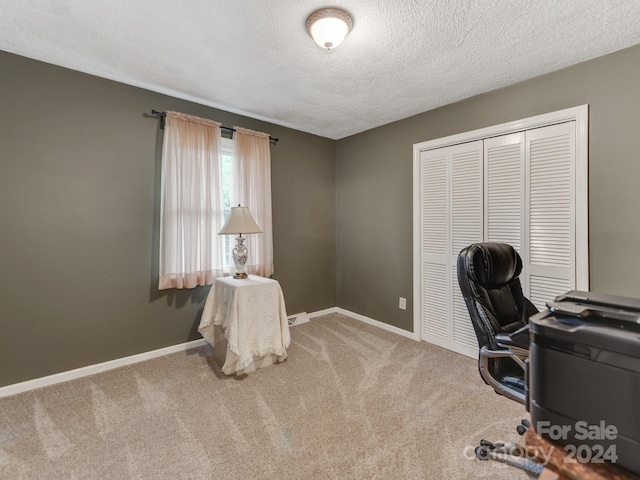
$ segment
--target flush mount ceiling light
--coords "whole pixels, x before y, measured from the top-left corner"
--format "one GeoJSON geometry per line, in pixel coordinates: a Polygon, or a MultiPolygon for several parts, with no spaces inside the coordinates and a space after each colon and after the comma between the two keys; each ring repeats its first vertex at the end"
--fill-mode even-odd
{"type": "Polygon", "coordinates": [[[350,31],[353,25],[353,20],[351,16],[347,11],[337,8],[322,8],[309,15],[306,21],[306,29],[317,44],[322,48],[329,50],[334,48],[340,45],[350,31]]]}

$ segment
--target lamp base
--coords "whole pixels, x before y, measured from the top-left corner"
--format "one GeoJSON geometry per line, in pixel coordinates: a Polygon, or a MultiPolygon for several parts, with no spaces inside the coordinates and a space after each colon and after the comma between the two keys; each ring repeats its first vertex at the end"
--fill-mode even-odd
{"type": "Polygon", "coordinates": [[[238,279],[246,279],[247,275],[245,271],[245,266],[247,259],[248,251],[244,243],[245,239],[239,233],[239,236],[235,238],[236,242],[236,246],[234,248],[232,253],[236,272],[233,278],[238,279]]]}

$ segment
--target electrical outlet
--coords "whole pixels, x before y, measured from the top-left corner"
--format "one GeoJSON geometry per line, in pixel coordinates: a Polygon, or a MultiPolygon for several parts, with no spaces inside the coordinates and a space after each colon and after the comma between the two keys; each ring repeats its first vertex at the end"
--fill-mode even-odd
{"type": "Polygon", "coordinates": [[[402,297],[399,297],[399,309],[406,310],[406,298],[402,297]]]}

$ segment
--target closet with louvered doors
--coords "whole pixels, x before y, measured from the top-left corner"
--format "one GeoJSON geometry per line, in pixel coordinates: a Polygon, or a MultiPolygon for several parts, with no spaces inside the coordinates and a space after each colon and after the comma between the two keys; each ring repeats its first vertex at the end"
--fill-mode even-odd
{"type": "MultiPolygon", "coordinates": [[[[456,278],[456,260],[460,250],[472,243],[487,241],[508,243],[514,246],[523,259],[522,285],[525,293],[539,309],[544,308],[546,302],[569,290],[588,287],[588,274],[584,277],[589,259],[581,258],[582,280],[577,282],[576,269],[577,256],[586,256],[586,248],[576,249],[577,228],[576,203],[586,201],[586,187],[581,189],[583,198],[576,197],[576,121],[570,121],[438,148],[416,148],[418,164],[414,173],[418,175],[414,220],[418,238],[414,240],[414,251],[419,257],[414,275],[414,291],[419,297],[415,307],[421,339],[475,358],[478,353],[477,341],[456,278]]],[[[580,230],[586,232],[586,224],[580,230]]]]}

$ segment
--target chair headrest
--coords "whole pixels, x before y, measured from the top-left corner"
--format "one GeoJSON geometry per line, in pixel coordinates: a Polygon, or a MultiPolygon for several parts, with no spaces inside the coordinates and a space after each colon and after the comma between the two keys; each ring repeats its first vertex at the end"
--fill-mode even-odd
{"type": "Polygon", "coordinates": [[[468,247],[467,256],[469,268],[467,271],[473,280],[485,288],[491,289],[501,287],[513,280],[519,277],[522,269],[522,261],[520,256],[514,248],[510,245],[502,243],[477,243],[468,247]]]}

